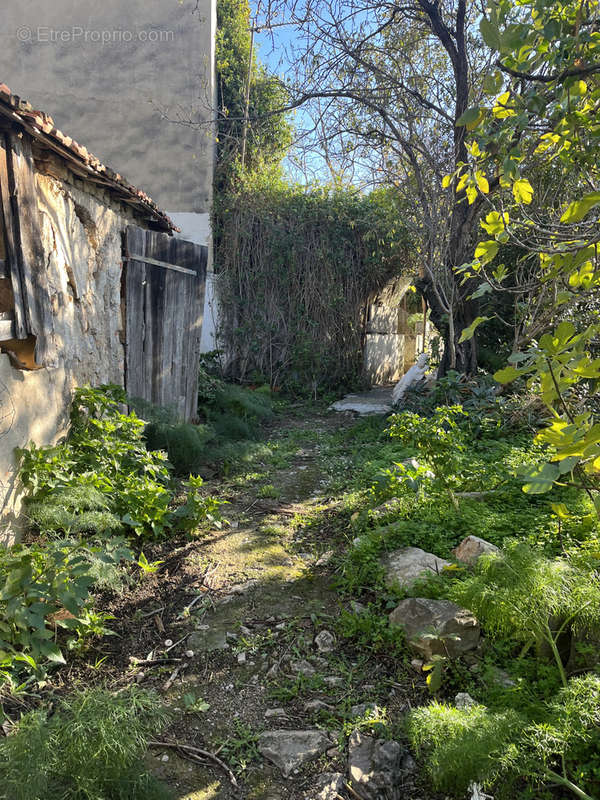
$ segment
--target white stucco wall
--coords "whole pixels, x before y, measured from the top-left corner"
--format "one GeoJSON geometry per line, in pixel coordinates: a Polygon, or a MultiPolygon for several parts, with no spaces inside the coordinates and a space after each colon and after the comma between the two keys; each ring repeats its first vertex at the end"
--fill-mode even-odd
{"type": "Polygon", "coordinates": [[[161,208],[200,213],[210,212],[215,146],[214,120],[216,0],[7,0],[3,0],[0,36],[0,80],[39,109],[51,114],[58,128],[82,144],[106,164],[122,173],[130,182],[146,191],[161,208]]]}
{"type": "Polygon", "coordinates": [[[38,198],[54,328],[50,336],[51,353],[48,366],[36,371],[17,370],[6,355],[0,354],[0,540],[10,540],[18,529],[20,502],[14,455],[14,447],[25,447],[31,440],[39,445],[55,443],[66,431],[70,403],[74,387],[87,383],[94,385],[110,382],[124,385],[124,348],[121,335],[123,327],[121,309],[122,232],[133,220],[127,212],[102,196],[95,196],[73,184],[47,175],[37,174],[38,198]]]}

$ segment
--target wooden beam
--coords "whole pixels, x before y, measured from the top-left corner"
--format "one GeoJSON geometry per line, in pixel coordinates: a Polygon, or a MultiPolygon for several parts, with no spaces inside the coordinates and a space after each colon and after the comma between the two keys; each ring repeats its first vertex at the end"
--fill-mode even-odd
{"type": "Polygon", "coordinates": [[[9,134],[0,133],[0,201],[2,221],[0,221],[4,226],[4,233],[5,249],[14,298],[15,310],[15,320],[14,327],[17,338],[26,338],[29,332],[27,327],[25,294],[22,281],[19,256],[20,246],[18,231],[18,221],[15,216],[16,198],[13,191],[12,160],[12,152],[9,138],[9,134]]]}
{"type": "Polygon", "coordinates": [[[185,268],[146,256],[132,254],[128,254],[126,258],[130,260],[146,263],[161,267],[185,274],[191,275],[197,277],[197,272],[193,270],[185,268]]]}
{"type": "Polygon", "coordinates": [[[7,143],[10,147],[10,157],[9,174],[15,224],[18,262],[20,271],[26,317],[27,333],[36,336],[35,352],[37,361],[45,366],[56,366],[56,354],[52,353],[50,341],[54,326],[42,236],[40,215],[37,202],[37,190],[30,136],[11,133],[6,136],[7,143]]]}

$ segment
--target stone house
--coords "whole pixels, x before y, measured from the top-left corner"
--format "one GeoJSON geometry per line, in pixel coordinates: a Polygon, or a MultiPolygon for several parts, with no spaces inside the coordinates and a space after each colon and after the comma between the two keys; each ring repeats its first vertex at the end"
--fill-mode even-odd
{"type": "Polygon", "coordinates": [[[19,509],[19,494],[13,450],[32,441],[40,445],[55,442],[66,430],[70,400],[75,385],[115,383],[125,387],[130,394],[176,408],[183,419],[195,416],[197,379],[208,248],[173,236],[176,226],[151,199],[54,126],[51,116],[41,113],[0,84],[0,538],[11,538],[19,509]]]}

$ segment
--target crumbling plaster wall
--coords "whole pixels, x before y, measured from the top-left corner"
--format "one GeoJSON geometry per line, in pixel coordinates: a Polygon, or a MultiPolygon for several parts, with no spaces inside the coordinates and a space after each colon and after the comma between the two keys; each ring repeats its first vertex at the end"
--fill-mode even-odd
{"type": "Polygon", "coordinates": [[[53,330],[48,332],[52,354],[49,362],[36,371],[19,370],[12,365],[7,355],[0,354],[0,540],[11,541],[18,534],[21,503],[14,454],[15,447],[25,447],[31,440],[39,445],[54,443],[66,433],[70,403],[75,386],[84,384],[124,383],[124,355],[121,301],[122,234],[128,223],[135,222],[133,215],[92,186],[72,178],[65,171],[65,180],[49,174],[37,174],[38,202],[53,316],[53,330]]]}

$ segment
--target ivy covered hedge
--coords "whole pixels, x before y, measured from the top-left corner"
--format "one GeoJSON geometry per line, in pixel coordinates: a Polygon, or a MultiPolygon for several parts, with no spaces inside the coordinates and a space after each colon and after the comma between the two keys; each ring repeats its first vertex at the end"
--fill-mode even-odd
{"type": "Polygon", "coordinates": [[[222,301],[221,335],[228,352],[230,377],[243,381],[254,381],[307,395],[334,389],[357,387],[361,381],[364,326],[363,313],[366,300],[392,277],[411,272],[414,249],[403,221],[403,209],[392,191],[376,191],[368,195],[334,188],[305,188],[288,184],[271,174],[242,181],[235,190],[218,196],[216,208],[216,269],[219,275],[219,294],[222,301]]]}

